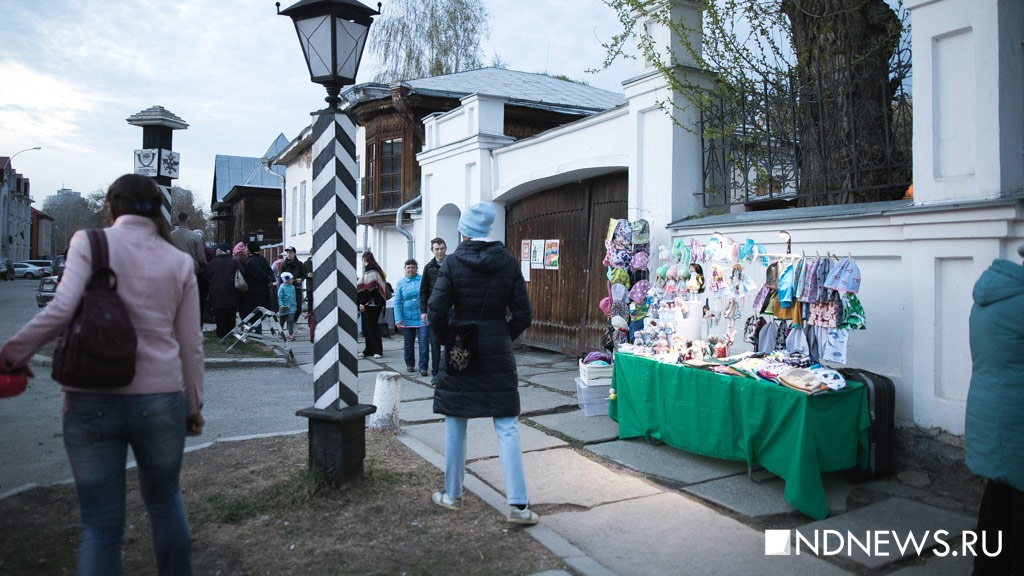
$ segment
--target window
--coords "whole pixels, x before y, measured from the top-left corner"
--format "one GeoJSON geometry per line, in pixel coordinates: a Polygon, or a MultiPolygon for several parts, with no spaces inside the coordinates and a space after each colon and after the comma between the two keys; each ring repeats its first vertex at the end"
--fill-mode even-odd
{"type": "Polygon", "coordinates": [[[379,199],[378,209],[389,209],[398,208],[401,204],[402,180],[402,139],[385,140],[380,143],[381,151],[380,155],[381,161],[380,176],[379,199]]]}
{"type": "Polygon", "coordinates": [[[371,145],[367,147],[367,164],[366,180],[363,192],[363,213],[374,211],[373,204],[373,196],[375,189],[376,157],[376,145],[371,145]]]}
{"type": "Polygon", "coordinates": [[[297,188],[293,186],[291,197],[291,210],[289,215],[288,236],[294,236],[297,225],[296,213],[297,211],[297,196],[298,198],[297,188]]]}
{"type": "Polygon", "coordinates": [[[300,184],[299,201],[300,206],[298,216],[299,220],[298,233],[302,234],[306,232],[306,224],[307,190],[306,181],[302,181],[300,184]]]}

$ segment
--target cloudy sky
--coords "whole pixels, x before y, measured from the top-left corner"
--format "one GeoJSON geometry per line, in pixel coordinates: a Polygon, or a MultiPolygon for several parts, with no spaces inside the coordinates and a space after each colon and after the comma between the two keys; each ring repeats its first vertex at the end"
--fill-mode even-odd
{"type": "MultiPolygon", "coordinates": [[[[174,150],[182,154],[179,185],[192,189],[200,200],[209,202],[215,154],[260,156],[280,132],[291,140],[309,121],[309,112],[323,106],[324,90],[310,81],[290,19],[276,15],[273,0],[0,0],[0,156],[9,156],[22,149],[42,145],[42,150],[24,152],[13,161],[14,167],[30,179],[36,206],[62,186],[87,194],[106,187],[114,178],[133,169],[132,150],[141,147],[142,129],[125,123],[128,116],[158,104],[190,123],[188,130],[174,132],[174,150]]],[[[601,44],[619,30],[615,13],[599,0],[484,0],[491,15],[492,34],[485,46],[487,62],[495,52],[513,69],[566,75],[605,89],[621,92],[621,82],[635,70],[633,61],[624,61],[598,76],[584,71],[599,67],[605,54],[601,44]]],[[[360,81],[370,80],[375,65],[368,57],[361,68],[360,81]]]]}

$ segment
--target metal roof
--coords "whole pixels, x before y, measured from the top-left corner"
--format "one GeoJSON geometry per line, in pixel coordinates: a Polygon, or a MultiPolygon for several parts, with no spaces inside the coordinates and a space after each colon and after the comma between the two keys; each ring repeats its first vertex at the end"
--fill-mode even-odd
{"type": "MultiPolygon", "coordinates": [[[[280,180],[265,171],[262,166],[261,158],[240,156],[216,155],[215,160],[213,198],[213,203],[219,202],[236,186],[268,187],[276,190],[280,189],[280,180]]],[[[289,143],[283,134],[279,134],[262,158],[273,158],[289,143]]],[[[275,165],[270,168],[279,175],[284,176],[285,166],[275,165]]]]}
{"type": "MultiPolygon", "coordinates": [[[[510,102],[520,106],[567,111],[599,112],[625,104],[627,99],[622,94],[557,78],[541,73],[533,73],[490,67],[444,75],[404,81],[400,83],[410,87],[412,93],[454,98],[460,98],[472,94],[481,94],[507,98],[510,102]]],[[[345,92],[355,94],[358,99],[376,99],[390,94],[388,85],[379,83],[367,83],[354,86],[345,92]]]]}

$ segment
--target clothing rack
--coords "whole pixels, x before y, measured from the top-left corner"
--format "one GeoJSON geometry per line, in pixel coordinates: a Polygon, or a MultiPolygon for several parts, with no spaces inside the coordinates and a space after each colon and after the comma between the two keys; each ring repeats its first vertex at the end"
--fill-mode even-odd
{"type": "MultiPolygon", "coordinates": [[[[788,254],[776,253],[771,253],[757,254],[757,258],[763,257],[785,259],[796,259],[805,258],[809,255],[804,251],[800,253],[792,253],[788,254]]],[[[827,251],[824,256],[829,258],[833,258],[839,260],[845,257],[852,259],[857,259],[850,253],[844,256],[844,255],[827,251]]],[[[820,258],[823,256],[820,252],[816,252],[813,256],[820,258]]]]}

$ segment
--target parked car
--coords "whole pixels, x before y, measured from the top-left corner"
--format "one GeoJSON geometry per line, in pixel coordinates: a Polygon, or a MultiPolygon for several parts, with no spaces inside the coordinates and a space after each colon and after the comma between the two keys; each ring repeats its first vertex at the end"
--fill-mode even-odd
{"type": "Polygon", "coordinates": [[[21,278],[32,279],[50,276],[49,271],[34,265],[21,262],[14,264],[14,274],[16,278],[21,278]]]}
{"type": "Polygon", "coordinates": [[[64,272],[66,259],[65,255],[56,255],[53,260],[52,271],[51,269],[52,274],[60,278],[64,272]]]}
{"type": "Polygon", "coordinates": [[[52,260],[46,259],[31,259],[27,260],[23,260],[22,262],[40,267],[46,271],[47,275],[52,275],[53,265],[52,260]]]}
{"type": "Polygon", "coordinates": [[[38,307],[43,307],[48,303],[54,299],[56,290],[59,283],[58,276],[48,276],[41,279],[37,290],[36,299],[38,307]]]}
{"type": "Polygon", "coordinates": [[[14,279],[15,275],[13,262],[9,259],[4,258],[0,258],[0,280],[6,281],[14,279]]]}

